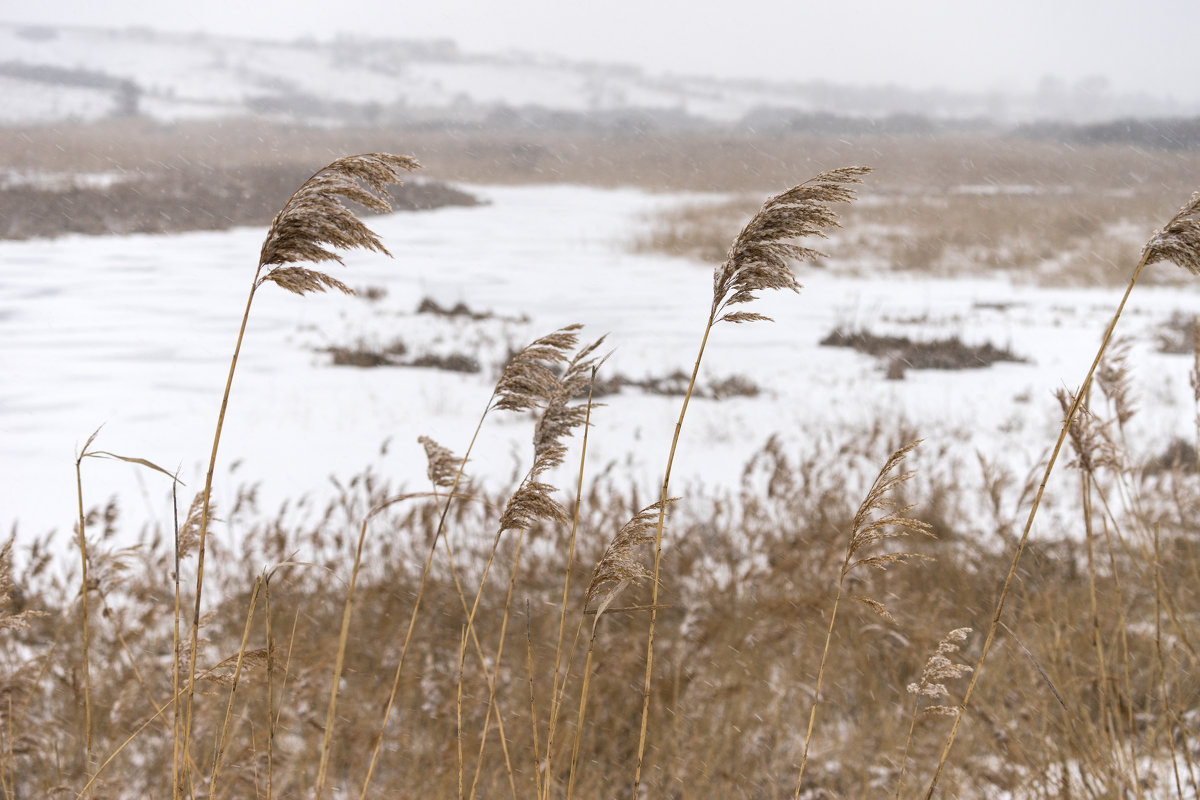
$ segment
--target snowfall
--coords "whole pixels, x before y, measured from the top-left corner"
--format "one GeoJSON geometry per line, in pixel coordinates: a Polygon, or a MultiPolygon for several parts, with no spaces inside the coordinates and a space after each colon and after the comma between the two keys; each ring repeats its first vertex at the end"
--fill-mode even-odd
{"type": "MultiPolygon", "coordinates": [[[[584,342],[606,335],[604,373],[639,378],[692,369],[711,301],[711,264],[634,251],[657,211],[703,197],[565,186],[469,187],[485,204],[378,217],[369,221],[394,256],[349,252],[336,277],[375,296],[291,295],[268,283],[255,296],[221,441],[214,489],[219,509],[252,485],[263,517],[305,496],[318,505],[367,468],[400,491],[427,488],[422,434],[461,454],[489,402],[498,365],[508,351],[567,324],[581,323],[584,342]],[[477,374],[398,366],[367,368],[332,365],[330,347],[384,348],[398,339],[410,355],[468,353],[483,365],[477,374]],[[462,302],[483,319],[415,313],[424,297],[446,308],[462,302]]],[[[1038,468],[1062,421],[1054,391],[1078,387],[1120,298],[1120,289],[1048,289],[999,278],[932,279],[894,274],[863,276],[835,238],[821,267],[800,267],[801,292],[764,296],[754,308],[776,321],[716,327],[701,368],[700,385],[739,375],[761,387],[758,396],[695,399],[688,410],[672,480],[673,492],[701,496],[736,490],[746,462],[773,435],[796,453],[872,425],[913,430],[925,439],[922,449],[961,466],[965,482],[978,452],[1021,473],[1038,468]],[[909,370],[902,380],[888,380],[883,364],[871,356],[818,344],[837,326],[927,340],[959,335],[966,343],[1005,346],[1027,360],[966,371],[909,370]]],[[[57,529],[56,545],[66,548],[77,512],[75,459],[97,428],[92,449],[147,460],[180,477],[182,509],[203,485],[224,382],[265,230],[244,228],[221,232],[0,242],[0,529],[24,540],[57,529]]],[[[1132,341],[1138,441],[1149,451],[1196,432],[1190,357],[1157,353],[1155,332],[1174,313],[1200,311],[1194,291],[1138,286],[1117,331],[1132,341]]],[[[587,448],[587,474],[615,476],[651,498],[659,486],[681,400],[627,387],[595,410],[587,448]]],[[[83,505],[92,508],[117,498],[123,535],[134,539],[145,524],[171,529],[171,480],[142,466],[107,458],[82,462],[83,505]]],[[[497,488],[526,470],[531,453],[529,417],[493,413],[485,424],[468,471],[497,488]]]]}

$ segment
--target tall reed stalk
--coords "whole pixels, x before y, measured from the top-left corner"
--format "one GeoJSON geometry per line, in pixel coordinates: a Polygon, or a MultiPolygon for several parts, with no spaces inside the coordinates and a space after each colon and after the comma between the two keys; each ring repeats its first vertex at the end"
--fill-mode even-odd
{"type": "Polygon", "coordinates": [[[1114,314],[1105,331],[1095,357],[1071,403],[1033,499],[1029,514],[1003,583],[981,651],[948,735],[925,797],[932,798],[950,755],[962,718],[966,711],[999,627],[1007,599],[1021,558],[1024,552],[1050,476],[1084,399],[1088,394],[1094,376],[1108,348],[1119,320],[1135,285],[1146,267],[1157,262],[1170,261],[1196,275],[1200,275],[1200,194],[1196,194],[1168,223],[1147,242],[1114,314]]]}
{"type": "MultiPolygon", "coordinates": [[[[110,452],[90,449],[100,432],[99,427],[87,440],[76,457],[75,464],[78,529],[77,543],[81,560],[81,633],[82,639],[81,668],[84,698],[85,726],[84,733],[86,768],[90,776],[93,762],[93,731],[89,656],[90,624],[88,597],[90,587],[83,494],[82,465],[85,458],[112,459],[146,467],[163,474],[172,479],[173,485],[179,483],[176,477],[159,466],[143,458],[118,455],[110,452]]],[[[133,663],[133,670],[137,673],[137,666],[133,663]]]]}
{"type": "Polygon", "coordinates": [[[92,739],[91,690],[89,664],[89,621],[88,598],[89,587],[88,572],[88,561],[83,500],[81,464],[89,448],[99,431],[97,430],[87,441],[76,458],[75,465],[78,511],[78,545],[81,562],[81,584],[80,589],[82,646],[81,659],[85,717],[84,730],[85,756],[85,771],[90,774],[92,767],[92,739]]]}
{"type": "MultiPolygon", "coordinates": [[[[190,633],[184,722],[182,729],[183,774],[187,776],[193,723],[194,694],[207,536],[209,528],[213,476],[231,389],[255,294],[262,285],[270,281],[287,290],[301,295],[333,289],[353,294],[346,285],[324,272],[295,265],[299,263],[344,262],[335,251],[360,248],[390,255],[375,233],[369,230],[342,201],[346,199],[374,212],[391,212],[387,191],[388,184],[400,184],[402,174],[420,166],[414,158],[383,153],[371,153],[340,158],[312,175],[288,200],[273,221],[264,242],[243,313],[223,393],[202,494],[197,547],[196,585],[190,633]]],[[[180,795],[182,786],[175,786],[175,797],[180,795]]]]}
{"type": "MultiPolygon", "coordinates": [[[[794,796],[795,800],[799,800],[818,707],[822,698],[821,691],[837,616],[849,573],[860,566],[881,569],[923,556],[914,553],[889,551],[866,554],[865,550],[881,542],[912,533],[930,534],[930,524],[905,516],[914,506],[910,505],[898,508],[892,496],[901,485],[911,479],[914,473],[897,471],[909,454],[920,442],[915,441],[894,451],[881,469],[853,519],[846,553],[840,569],[836,593],[822,650],[794,796]]],[[[864,597],[855,598],[886,618],[891,618],[885,607],[876,600],[864,597]]]]}
{"type": "Polygon", "coordinates": [[[793,271],[794,263],[815,260],[823,254],[798,244],[796,240],[811,236],[826,237],[828,230],[839,226],[831,205],[850,202],[856,196],[850,185],[861,183],[861,177],[871,170],[866,167],[848,167],[825,172],[768,200],[733,241],[724,263],[715,270],[712,304],[675,427],[663,477],[658,507],[651,588],[650,622],[647,637],[642,709],[632,797],[636,800],[640,794],[649,716],[665,516],[670,494],[670,477],[683,424],[710,334],[718,322],[738,323],[770,320],[759,313],[729,309],[753,301],[760,290],[787,289],[798,293],[800,286],[793,271]]]}
{"type": "MultiPolygon", "coordinates": [[[[504,531],[523,530],[535,519],[566,519],[565,510],[550,496],[554,488],[536,480],[543,472],[561,463],[566,451],[560,440],[588,419],[589,407],[570,403],[592,378],[598,361],[593,355],[604,339],[582,348],[571,358],[570,352],[578,343],[578,325],[570,325],[538,339],[513,356],[503,370],[462,459],[455,458],[449,450],[422,436],[429,463],[428,473],[435,489],[447,488],[445,503],[440,508],[438,523],[425,560],[409,622],[360,796],[365,800],[397,693],[437,544],[443,541],[465,615],[464,644],[472,643],[489,686],[489,718],[496,700],[493,679],[474,624],[485,583],[504,531]],[[487,417],[494,410],[522,412],[541,409],[534,433],[534,463],[504,511],[473,602],[469,606],[457,577],[449,545],[445,541],[447,519],[452,503],[459,498],[458,488],[465,480],[464,469],[487,417]]],[[[517,793],[501,714],[497,713],[497,724],[513,794],[517,793]]]]}

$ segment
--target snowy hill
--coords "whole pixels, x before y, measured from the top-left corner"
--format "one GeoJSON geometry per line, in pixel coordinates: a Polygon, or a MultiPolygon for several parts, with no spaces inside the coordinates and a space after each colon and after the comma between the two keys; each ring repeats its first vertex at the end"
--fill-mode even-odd
{"type": "Polygon", "coordinates": [[[616,118],[635,112],[666,124],[681,125],[744,121],[755,126],[787,125],[796,114],[876,117],[921,115],[937,119],[989,119],[1006,124],[1050,117],[1080,122],[1126,116],[1197,114],[1200,110],[1157,98],[1112,95],[1100,81],[1069,87],[1048,82],[1037,93],[1025,96],[959,94],[885,87],[849,87],[820,83],[781,83],[648,74],[636,67],[568,61],[525,53],[465,54],[451,41],[366,40],[359,38],[281,42],[127,29],[31,26],[0,23],[0,124],[44,123],[142,113],[163,120],[256,114],[321,124],[406,121],[506,122],[518,116],[552,124],[585,115],[590,119],[616,118]]]}

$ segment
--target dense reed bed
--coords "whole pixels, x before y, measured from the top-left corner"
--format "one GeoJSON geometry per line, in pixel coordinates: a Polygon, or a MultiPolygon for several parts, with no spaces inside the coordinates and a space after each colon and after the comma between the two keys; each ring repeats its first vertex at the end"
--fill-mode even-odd
{"type": "MultiPolygon", "coordinates": [[[[832,169],[767,200],[738,233],[714,273],[712,302],[659,486],[650,493],[588,463],[587,440],[607,351],[575,325],[548,333],[515,354],[480,407],[480,428],[502,414],[528,421],[531,444],[526,470],[506,493],[482,490],[471,480],[472,431],[455,444],[422,439],[429,463],[427,491],[399,493],[383,475],[362,474],[321,514],[259,515],[249,499],[226,510],[212,506],[213,467],[194,499],[181,496],[171,538],[118,549],[119,506],[85,512],[81,469],[77,560],[65,563],[46,541],[0,552],[0,797],[763,797],[1193,797],[1200,789],[1197,518],[1200,482],[1195,456],[1147,465],[1124,435],[1138,392],[1115,336],[1123,305],[1145,269],[1171,262],[1200,274],[1200,198],[1194,199],[1146,241],[1093,364],[1080,364],[1081,384],[1062,398],[1064,422],[1042,472],[1011,475],[982,453],[977,464],[947,464],[922,453],[918,433],[885,423],[788,451],[771,438],[747,465],[739,492],[675,494],[669,478],[675,457],[690,448],[686,414],[710,336],[738,336],[738,325],[767,323],[753,303],[766,290],[799,290],[793,265],[821,258],[811,240],[830,234],[869,169],[832,169]],[[1035,531],[1035,518],[1055,464],[1073,471],[1078,513],[1065,529],[1035,531]],[[987,496],[967,496],[958,473],[980,470],[987,496]],[[210,534],[214,526],[237,527],[236,545],[210,534]]],[[[274,218],[253,276],[242,327],[266,284],[302,294],[347,287],[322,268],[344,249],[385,247],[342,201],[386,211],[388,187],[418,165],[410,158],[377,153],[338,159],[306,181],[274,218]]],[[[239,332],[211,449],[215,463],[242,342],[239,332]]],[[[94,449],[90,439],[78,456],[123,458],[173,478],[151,463],[94,449]]],[[[1200,406],[1200,344],[1196,343],[1196,401],[1200,406]]]]}

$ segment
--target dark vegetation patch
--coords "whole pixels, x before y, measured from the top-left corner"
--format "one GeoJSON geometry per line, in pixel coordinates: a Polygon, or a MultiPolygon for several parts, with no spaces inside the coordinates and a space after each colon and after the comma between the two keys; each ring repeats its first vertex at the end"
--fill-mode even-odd
{"type": "MultiPolygon", "coordinates": [[[[107,186],[66,185],[54,186],[23,182],[0,185],[0,239],[49,237],[72,233],[91,234],[165,233],[198,230],[222,230],[237,226],[269,224],[280,207],[312,173],[312,166],[284,165],[226,167],[205,165],[174,166],[152,171],[129,171],[107,186]]],[[[426,210],[447,206],[468,206],[480,203],[474,196],[438,181],[415,181],[390,189],[396,211],[426,210]]]]}
{"type": "Polygon", "coordinates": [[[360,340],[354,345],[347,347],[335,346],[327,348],[326,352],[330,353],[333,365],[338,366],[370,367],[389,366],[400,366],[402,357],[407,353],[407,347],[402,341],[397,340],[382,348],[373,347],[360,340]]]}
{"type": "Polygon", "coordinates": [[[1040,122],[1024,125],[1018,128],[1017,135],[1033,140],[1064,142],[1074,145],[1094,146],[1103,145],[1125,145],[1171,151],[1200,149],[1200,118],[1158,118],[1144,119],[1124,118],[1101,123],[1079,124],[1060,122],[1040,122]]]}
{"type": "Polygon", "coordinates": [[[460,353],[451,353],[446,355],[426,354],[421,355],[401,364],[401,366],[434,368],[438,370],[465,373],[477,373],[481,371],[480,361],[473,356],[460,353]]]}
{"type": "Polygon", "coordinates": [[[1000,348],[990,343],[979,345],[967,345],[957,336],[921,342],[902,336],[879,336],[864,330],[853,331],[837,328],[819,342],[822,346],[845,347],[886,360],[888,379],[901,379],[907,369],[926,369],[957,370],[981,368],[1003,361],[1020,363],[1027,361],[1006,348],[1000,348]]]}
{"type": "MultiPolygon", "coordinates": [[[[650,394],[683,397],[686,393],[691,375],[681,370],[677,370],[663,376],[651,376],[641,379],[636,379],[620,374],[605,378],[597,378],[592,395],[598,397],[619,393],[623,388],[630,387],[650,394]]],[[[693,397],[717,400],[739,397],[757,397],[761,392],[761,388],[746,376],[735,375],[697,386],[693,392],[693,397]]]]}
{"type": "Polygon", "coordinates": [[[417,307],[416,314],[429,314],[444,317],[469,319],[475,321],[490,319],[496,316],[491,312],[477,312],[470,309],[464,302],[460,301],[451,307],[444,307],[430,297],[424,297],[417,307]]]}
{"type": "Polygon", "coordinates": [[[377,302],[385,298],[388,293],[386,287],[374,285],[356,289],[356,295],[361,298],[369,302],[377,302]]]}
{"type": "Polygon", "coordinates": [[[1196,315],[1177,311],[1172,314],[1170,318],[1159,325],[1155,335],[1158,351],[1165,354],[1190,355],[1194,353],[1198,332],[1196,315]]]}
{"type": "Polygon", "coordinates": [[[477,373],[481,371],[480,361],[473,356],[461,353],[440,354],[424,353],[408,357],[408,349],[404,342],[398,339],[383,347],[376,347],[362,341],[348,347],[333,346],[325,349],[331,356],[331,363],[335,366],[350,366],[363,368],[384,367],[421,367],[461,373],[477,373]]]}

